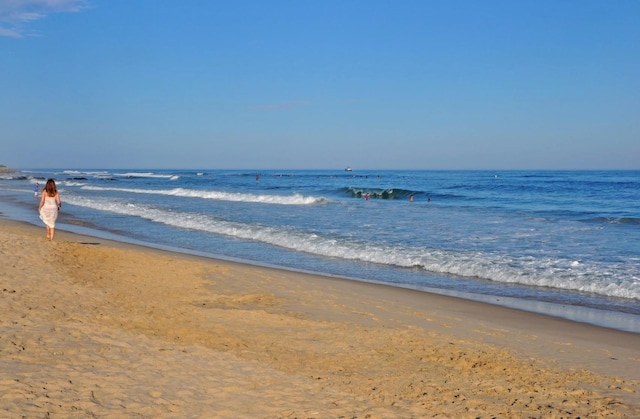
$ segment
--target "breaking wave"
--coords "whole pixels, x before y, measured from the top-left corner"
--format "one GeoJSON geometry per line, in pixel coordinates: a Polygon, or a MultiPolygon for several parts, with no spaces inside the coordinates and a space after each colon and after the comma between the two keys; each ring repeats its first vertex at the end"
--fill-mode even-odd
{"type": "Polygon", "coordinates": [[[192,198],[208,199],[224,201],[287,205],[308,205],[319,204],[328,201],[324,198],[308,196],[297,194],[281,196],[281,195],[258,194],[234,193],[218,191],[194,190],[182,188],[164,189],[149,189],[121,188],[90,186],[82,186],[81,189],[93,191],[111,191],[129,193],[143,194],[162,195],[192,198]]]}

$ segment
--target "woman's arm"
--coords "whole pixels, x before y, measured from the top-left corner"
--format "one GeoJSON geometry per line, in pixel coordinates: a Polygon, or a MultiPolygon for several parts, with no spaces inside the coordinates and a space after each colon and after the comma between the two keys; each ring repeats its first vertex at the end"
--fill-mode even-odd
{"type": "Polygon", "coordinates": [[[39,205],[38,210],[39,212],[42,208],[44,204],[45,198],[45,190],[42,191],[41,199],[39,205]]]}
{"type": "Polygon", "coordinates": [[[59,211],[61,208],[61,200],[59,195],[57,192],[56,197],[57,205],[59,211]]]}

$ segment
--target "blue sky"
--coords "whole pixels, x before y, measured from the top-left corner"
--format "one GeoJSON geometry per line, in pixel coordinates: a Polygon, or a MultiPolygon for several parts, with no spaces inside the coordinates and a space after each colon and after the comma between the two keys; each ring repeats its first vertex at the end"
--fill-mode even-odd
{"type": "Polygon", "coordinates": [[[249,1],[0,0],[0,163],[19,168],[74,168],[341,169],[348,165],[356,169],[640,169],[640,0],[408,1],[257,0],[249,1]]]}

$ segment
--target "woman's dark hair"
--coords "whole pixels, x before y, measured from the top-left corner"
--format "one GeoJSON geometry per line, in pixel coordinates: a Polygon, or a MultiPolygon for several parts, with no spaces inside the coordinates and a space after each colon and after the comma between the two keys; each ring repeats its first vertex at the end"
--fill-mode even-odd
{"type": "Polygon", "coordinates": [[[45,191],[49,197],[54,197],[57,193],[57,188],[54,179],[48,179],[45,187],[45,191]]]}

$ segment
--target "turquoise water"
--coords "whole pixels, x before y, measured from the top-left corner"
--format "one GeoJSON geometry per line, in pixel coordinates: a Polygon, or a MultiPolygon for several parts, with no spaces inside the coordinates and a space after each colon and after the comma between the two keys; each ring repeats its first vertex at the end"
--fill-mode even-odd
{"type": "Polygon", "coordinates": [[[459,295],[507,304],[538,306],[537,311],[597,309],[601,317],[622,315],[631,325],[620,328],[640,331],[636,318],[640,313],[640,171],[288,171],[74,170],[27,170],[0,180],[0,195],[5,216],[39,224],[32,192],[33,185],[50,177],[56,178],[64,204],[58,228],[168,247],[188,252],[235,258],[259,263],[459,295]]]}

